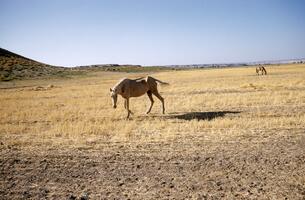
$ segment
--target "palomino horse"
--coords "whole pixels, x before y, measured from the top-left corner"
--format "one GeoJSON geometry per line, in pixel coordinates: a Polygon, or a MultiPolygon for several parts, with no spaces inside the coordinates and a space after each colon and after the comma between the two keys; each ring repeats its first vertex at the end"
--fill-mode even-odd
{"type": "Polygon", "coordinates": [[[112,98],[113,108],[116,108],[117,98],[118,93],[120,95],[125,99],[124,106],[127,111],[127,120],[132,112],[129,109],[129,98],[134,97],[138,97],[144,95],[145,93],[147,94],[149,98],[151,103],[149,108],[146,113],[147,114],[151,111],[154,101],[152,95],[153,94],[161,101],[162,105],[162,113],[164,114],[165,112],[164,99],[159,93],[157,89],[157,82],[161,84],[169,84],[167,83],[166,83],[149,76],[148,75],[145,79],[144,77],[132,80],[127,78],[125,78],[121,80],[112,88],[110,88],[111,96],[112,98]]]}
{"type": "Polygon", "coordinates": [[[260,71],[263,76],[264,74],[267,75],[267,72],[265,68],[263,67],[265,66],[260,65],[256,68],[256,72],[258,76],[260,71]]]}

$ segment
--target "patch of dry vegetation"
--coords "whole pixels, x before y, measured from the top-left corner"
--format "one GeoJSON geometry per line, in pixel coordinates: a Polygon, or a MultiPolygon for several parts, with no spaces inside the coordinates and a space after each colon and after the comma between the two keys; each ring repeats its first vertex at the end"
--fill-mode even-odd
{"type": "Polygon", "coordinates": [[[304,117],[305,94],[304,65],[268,67],[268,76],[256,76],[251,68],[217,69],[186,71],[165,72],[153,74],[156,78],[169,82],[169,86],[161,87],[160,91],[165,98],[167,115],[160,115],[160,102],[155,98],[155,103],[151,115],[143,114],[150,103],[147,96],[131,99],[131,110],[135,113],[128,122],[124,118],[126,114],[120,98],[118,109],[112,109],[108,91],[120,78],[127,76],[132,78],[141,76],[146,74],[129,74],[101,73],[97,76],[70,80],[46,81],[21,81],[1,86],[6,87],[14,84],[14,88],[1,90],[1,116],[0,120],[1,126],[1,139],[7,145],[29,146],[34,145],[65,145],[69,146],[88,145],[92,148],[99,145],[100,141],[130,141],[140,143],[174,138],[178,135],[187,135],[199,132],[217,132],[217,134],[208,134],[214,137],[231,137],[242,134],[243,131],[261,129],[267,130],[284,128],[299,129],[304,128],[305,116],[304,117]]]}

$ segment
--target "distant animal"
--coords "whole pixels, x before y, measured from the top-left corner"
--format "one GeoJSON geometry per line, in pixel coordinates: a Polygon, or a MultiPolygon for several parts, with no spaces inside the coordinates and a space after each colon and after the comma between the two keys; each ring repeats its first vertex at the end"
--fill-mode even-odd
{"type": "Polygon", "coordinates": [[[259,75],[261,71],[261,75],[267,75],[267,72],[264,66],[260,65],[256,68],[256,74],[259,75]]]}
{"type": "Polygon", "coordinates": [[[164,99],[159,93],[157,87],[157,83],[164,84],[169,84],[149,76],[145,77],[143,77],[135,79],[131,79],[125,78],[121,80],[112,88],[110,88],[111,96],[112,100],[113,108],[117,108],[117,101],[118,95],[121,95],[124,99],[124,106],[127,111],[127,120],[132,112],[131,112],[129,108],[129,98],[134,97],[138,97],[143,95],[146,93],[148,96],[151,103],[146,113],[147,114],[150,112],[154,103],[153,96],[151,95],[154,95],[161,101],[162,105],[162,113],[164,114],[165,112],[164,99]]]}

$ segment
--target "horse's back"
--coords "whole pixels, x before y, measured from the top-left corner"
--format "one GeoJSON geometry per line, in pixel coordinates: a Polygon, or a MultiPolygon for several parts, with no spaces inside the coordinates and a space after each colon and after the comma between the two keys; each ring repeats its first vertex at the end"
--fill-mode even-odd
{"type": "Polygon", "coordinates": [[[129,89],[130,97],[136,97],[144,95],[149,89],[149,87],[146,81],[147,80],[129,80],[128,85],[129,89]]]}

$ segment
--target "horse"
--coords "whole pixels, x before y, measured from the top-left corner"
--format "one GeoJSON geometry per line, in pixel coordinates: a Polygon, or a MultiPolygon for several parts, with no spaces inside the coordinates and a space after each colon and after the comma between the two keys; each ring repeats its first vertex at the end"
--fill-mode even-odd
{"type": "Polygon", "coordinates": [[[169,83],[163,82],[150,76],[146,76],[148,77],[143,77],[135,79],[131,79],[125,78],[121,79],[113,88],[110,88],[110,91],[114,110],[117,106],[117,99],[118,95],[120,95],[125,99],[124,104],[124,106],[127,111],[127,119],[129,118],[130,114],[134,114],[130,111],[129,106],[129,98],[134,97],[139,97],[145,94],[145,92],[148,96],[150,101],[150,106],[146,112],[146,114],[150,113],[151,110],[154,103],[153,96],[151,95],[155,95],[161,102],[162,104],[162,113],[164,114],[165,112],[164,99],[159,93],[157,87],[157,83],[163,84],[167,85],[169,83]]]}
{"type": "Polygon", "coordinates": [[[256,69],[256,73],[258,76],[260,71],[262,75],[267,75],[267,72],[265,68],[263,67],[265,66],[259,65],[256,69]]]}

